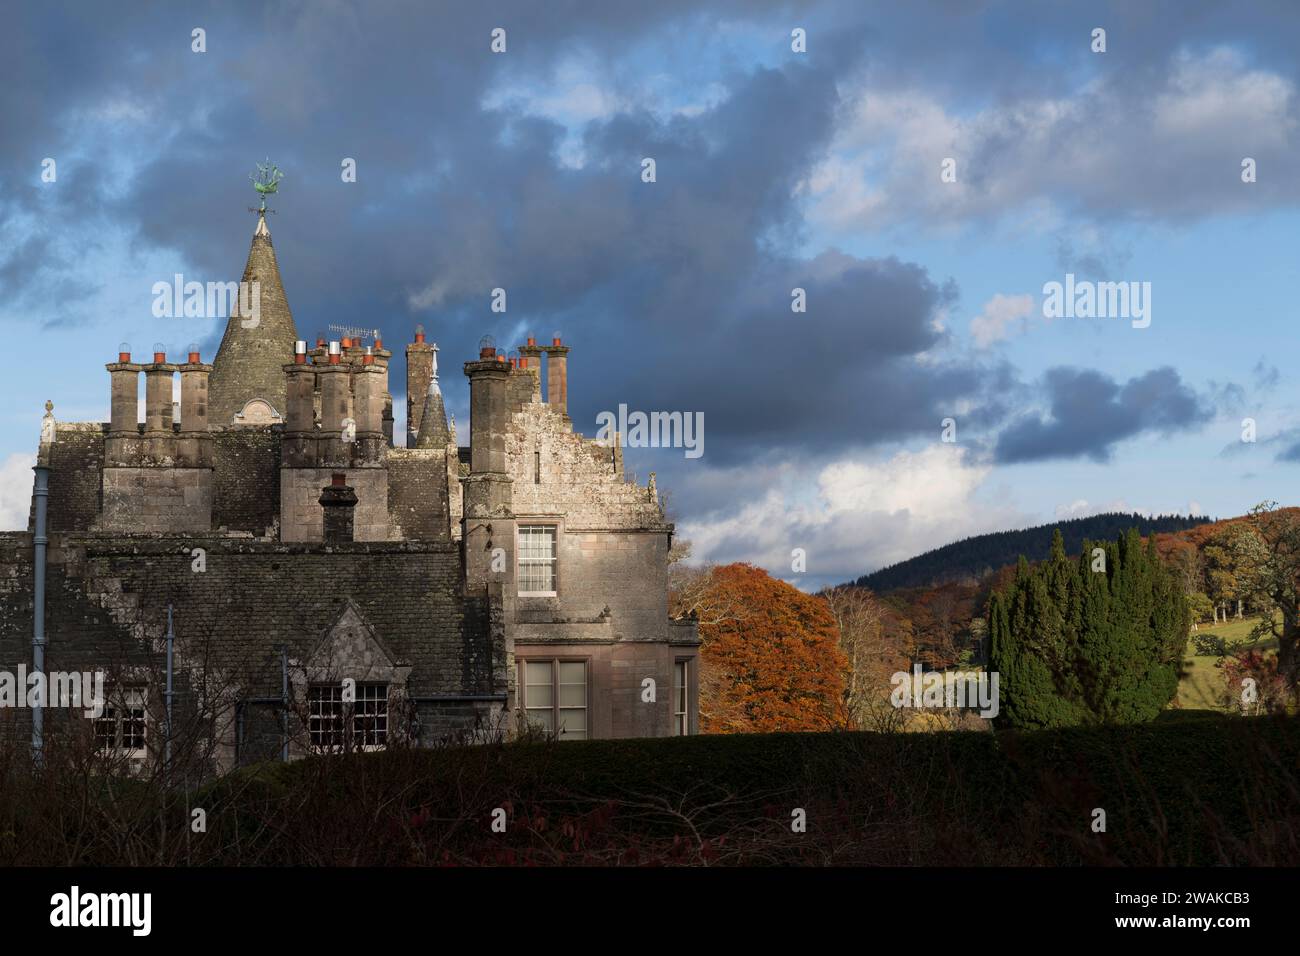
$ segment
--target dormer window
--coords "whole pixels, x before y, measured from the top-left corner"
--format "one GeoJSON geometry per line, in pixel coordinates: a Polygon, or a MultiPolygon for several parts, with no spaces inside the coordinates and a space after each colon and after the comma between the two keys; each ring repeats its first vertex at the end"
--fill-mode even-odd
{"type": "Polygon", "coordinates": [[[94,728],[96,748],[102,753],[116,757],[143,758],[146,754],[147,717],[143,690],[132,689],[120,692],[110,697],[105,703],[102,714],[95,719],[94,728]]]}
{"type": "Polygon", "coordinates": [[[342,683],[314,684],[308,688],[308,726],[312,747],[323,750],[374,749],[383,748],[387,744],[389,687],[382,683],[355,683],[355,700],[346,702],[342,683]]]}

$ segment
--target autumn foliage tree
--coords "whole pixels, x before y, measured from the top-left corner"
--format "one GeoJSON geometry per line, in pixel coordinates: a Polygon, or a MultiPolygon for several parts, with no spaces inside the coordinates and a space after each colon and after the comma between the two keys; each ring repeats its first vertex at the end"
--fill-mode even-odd
{"type": "Polygon", "coordinates": [[[700,659],[700,722],[704,733],[823,731],[845,727],[848,719],[845,703],[847,661],[839,646],[839,629],[825,600],[806,594],[747,563],[707,568],[677,579],[673,597],[675,613],[697,616],[702,643],[700,659]]]}

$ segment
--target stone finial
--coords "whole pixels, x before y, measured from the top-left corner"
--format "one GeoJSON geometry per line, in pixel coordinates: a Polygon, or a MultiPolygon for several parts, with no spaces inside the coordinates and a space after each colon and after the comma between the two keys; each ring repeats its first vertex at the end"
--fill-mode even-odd
{"type": "Polygon", "coordinates": [[[54,406],[52,401],[47,400],[44,405],[45,413],[42,419],[40,437],[40,445],[46,445],[54,442],[56,433],[56,421],[53,415],[53,410],[54,406]]]}
{"type": "Polygon", "coordinates": [[[454,414],[451,414],[449,420],[449,440],[452,445],[455,445],[457,440],[456,425],[454,414]]]}
{"type": "Polygon", "coordinates": [[[655,501],[657,496],[656,476],[656,472],[650,472],[649,476],[647,489],[648,493],[648,497],[650,501],[655,501]]]}

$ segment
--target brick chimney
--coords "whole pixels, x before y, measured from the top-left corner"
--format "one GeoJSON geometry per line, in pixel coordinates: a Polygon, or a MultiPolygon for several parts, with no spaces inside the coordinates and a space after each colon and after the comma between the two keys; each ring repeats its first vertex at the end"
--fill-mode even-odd
{"type": "Polygon", "coordinates": [[[553,339],[552,344],[544,349],[548,354],[547,373],[547,402],[558,409],[567,419],[567,359],[568,347],[563,346],[558,333],[553,339]]]}
{"type": "Polygon", "coordinates": [[[524,367],[534,368],[538,369],[540,374],[541,361],[540,357],[544,349],[536,344],[536,340],[532,335],[528,336],[525,344],[518,347],[519,354],[523,363],[524,367]]]}
{"type": "Polygon", "coordinates": [[[348,543],[354,541],[354,512],[358,499],[354,489],[346,484],[346,475],[342,473],[332,473],[331,484],[323,487],[319,501],[323,511],[324,544],[348,543]]]}

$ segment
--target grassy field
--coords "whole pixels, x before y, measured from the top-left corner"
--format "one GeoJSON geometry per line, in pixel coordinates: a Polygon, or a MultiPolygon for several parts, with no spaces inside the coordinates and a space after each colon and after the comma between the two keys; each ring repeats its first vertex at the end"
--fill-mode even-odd
{"type": "MultiPolygon", "coordinates": [[[[1222,671],[1215,665],[1219,658],[1212,656],[1197,656],[1195,642],[1196,635],[1211,634],[1221,638],[1228,644],[1248,641],[1252,629],[1259,621],[1259,617],[1249,617],[1214,626],[1202,625],[1198,631],[1193,632],[1188,644],[1183,673],[1175,706],[1182,709],[1197,710],[1224,710],[1221,699],[1224,686],[1222,671]]],[[[1265,639],[1246,646],[1263,651],[1276,650],[1277,639],[1265,639]]]]}

